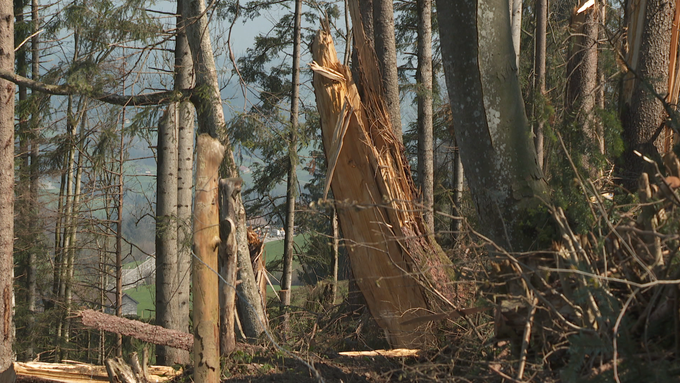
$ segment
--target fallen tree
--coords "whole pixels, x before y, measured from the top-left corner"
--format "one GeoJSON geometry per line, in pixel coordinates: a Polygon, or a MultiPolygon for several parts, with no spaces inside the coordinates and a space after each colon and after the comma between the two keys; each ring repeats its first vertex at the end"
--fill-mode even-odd
{"type": "MultiPolygon", "coordinates": [[[[32,362],[23,363],[19,362],[14,363],[15,370],[19,381],[24,380],[21,378],[30,378],[32,382],[49,381],[66,383],[109,382],[109,376],[105,366],[99,366],[85,363],[70,361],[66,361],[63,363],[54,363],[32,362]]],[[[181,374],[181,370],[176,370],[172,367],[160,366],[148,366],[148,381],[151,383],[158,383],[168,381],[181,374]]]]}
{"type": "Polygon", "coordinates": [[[451,282],[454,277],[453,266],[432,236],[427,234],[420,208],[415,202],[418,198],[401,143],[395,138],[386,109],[376,56],[366,39],[360,18],[357,1],[351,1],[350,5],[356,42],[359,74],[363,92],[360,96],[349,69],[339,62],[330,33],[327,28],[318,32],[312,46],[315,95],[321,121],[323,142],[328,164],[326,192],[332,189],[354,276],[378,325],[385,330],[386,337],[392,347],[418,348],[434,341],[428,322],[414,320],[440,310],[441,302],[452,307],[456,294],[451,282]]]}
{"type": "Polygon", "coordinates": [[[84,310],[77,314],[84,326],[90,328],[133,337],[142,341],[158,345],[162,345],[189,351],[193,349],[194,338],[192,334],[166,329],[162,327],[124,318],[106,314],[99,311],[89,310],[84,310]]]}

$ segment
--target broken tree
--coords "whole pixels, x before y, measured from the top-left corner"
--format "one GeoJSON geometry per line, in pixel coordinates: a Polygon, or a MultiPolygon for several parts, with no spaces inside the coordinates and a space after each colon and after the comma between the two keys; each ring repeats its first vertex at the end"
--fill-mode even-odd
{"type": "Polygon", "coordinates": [[[452,285],[453,271],[452,265],[432,236],[428,236],[421,213],[416,207],[417,194],[401,144],[394,136],[386,110],[376,56],[368,43],[361,24],[357,2],[350,2],[357,48],[358,70],[362,84],[363,100],[359,95],[349,69],[339,62],[328,28],[318,32],[312,47],[315,93],[321,121],[323,142],[328,164],[326,194],[331,186],[335,198],[340,224],[345,238],[354,276],[376,321],[383,328],[391,347],[420,347],[432,341],[433,337],[426,324],[414,324],[409,321],[432,312],[443,301],[450,305],[455,295],[452,285]]]}

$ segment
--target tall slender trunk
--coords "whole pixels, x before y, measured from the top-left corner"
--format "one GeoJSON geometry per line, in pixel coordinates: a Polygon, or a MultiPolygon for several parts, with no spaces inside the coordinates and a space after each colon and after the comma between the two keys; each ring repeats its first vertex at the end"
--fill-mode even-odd
{"type": "Polygon", "coordinates": [[[598,176],[592,164],[593,151],[599,152],[599,141],[604,138],[598,137],[594,113],[596,101],[599,21],[599,7],[592,7],[578,14],[575,8],[572,15],[570,27],[572,35],[572,41],[567,68],[567,92],[565,100],[566,120],[568,124],[575,123],[579,128],[580,133],[569,141],[575,143],[585,143],[585,147],[580,147],[575,151],[581,155],[581,165],[594,177],[598,176]]]}
{"type": "Polygon", "coordinates": [[[520,62],[521,35],[522,27],[522,0],[509,0],[509,4],[511,31],[512,41],[514,49],[515,55],[515,64],[518,72],[519,72],[520,62]]]}
{"type": "MultiPolygon", "coordinates": [[[[291,98],[289,146],[288,151],[289,165],[287,182],[286,205],[286,223],[284,243],[283,268],[283,272],[281,282],[281,298],[283,306],[290,306],[294,248],[295,206],[297,191],[297,173],[298,157],[297,153],[298,131],[299,98],[300,80],[300,70],[301,28],[302,0],[295,0],[295,7],[294,43],[293,50],[292,84],[293,86],[291,98]]],[[[284,313],[284,331],[287,332],[288,328],[288,313],[284,313]]]]}
{"type": "MultiPolygon", "coordinates": [[[[122,267],[123,263],[122,254],[123,211],[124,197],[124,182],[125,138],[124,129],[126,108],[123,106],[121,120],[121,127],[119,135],[119,146],[118,167],[116,176],[118,180],[115,207],[117,216],[116,219],[115,254],[115,281],[116,285],[115,294],[115,316],[122,316],[122,300],[123,296],[122,275],[122,267]]],[[[116,353],[118,357],[122,357],[122,335],[117,333],[116,342],[116,353]]]]}
{"type": "MultiPolygon", "coordinates": [[[[0,312],[3,318],[0,328],[0,380],[11,383],[15,380],[13,365],[14,354],[12,347],[14,338],[12,317],[13,309],[13,253],[14,231],[14,99],[15,85],[0,79],[0,139],[3,150],[0,150],[0,299],[0,312]]],[[[0,69],[11,72],[14,70],[14,31],[12,3],[8,1],[0,1],[0,31],[0,69]]]]}
{"type": "Polygon", "coordinates": [[[534,114],[536,121],[534,133],[534,139],[537,155],[537,162],[542,169],[544,165],[544,132],[545,122],[544,113],[540,112],[536,114],[536,103],[542,107],[545,103],[546,91],[546,62],[548,3],[547,0],[536,0],[535,4],[536,12],[535,51],[534,70],[535,74],[534,81],[534,114]]]}
{"type": "Polygon", "coordinates": [[[337,210],[334,205],[332,212],[332,230],[333,234],[332,251],[332,285],[332,304],[336,304],[335,303],[337,299],[338,283],[339,259],[339,244],[340,236],[338,218],[337,210]]]}
{"type": "Polygon", "coordinates": [[[75,167],[77,132],[77,119],[73,104],[73,96],[69,96],[67,104],[67,126],[69,141],[69,149],[67,157],[67,163],[66,184],[64,194],[64,211],[63,244],[59,256],[59,277],[57,301],[59,306],[58,309],[60,313],[58,320],[56,333],[57,347],[58,352],[54,353],[58,361],[63,358],[63,346],[65,342],[64,328],[67,308],[66,303],[66,288],[69,283],[68,279],[69,271],[69,256],[70,252],[74,218],[73,213],[73,202],[74,196],[73,192],[75,181],[75,167]]]}
{"type": "MultiPolygon", "coordinates": [[[[38,212],[39,206],[39,170],[38,162],[39,150],[39,141],[41,117],[37,107],[31,118],[31,137],[30,146],[31,150],[30,159],[30,178],[31,228],[31,232],[37,233],[40,227],[40,216],[38,212]]],[[[36,276],[37,266],[37,249],[31,249],[28,257],[27,280],[27,305],[29,316],[27,326],[27,332],[29,335],[29,343],[26,352],[27,359],[33,359],[35,354],[35,324],[37,293],[37,280],[36,276]]],[[[36,81],[40,80],[40,40],[38,31],[40,25],[39,6],[37,0],[32,0],[31,5],[33,29],[32,30],[33,36],[31,40],[32,58],[31,66],[32,79],[36,81]]]]}
{"type": "Polygon", "coordinates": [[[421,186],[422,200],[424,208],[424,221],[429,234],[434,235],[434,180],[433,119],[432,70],[431,0],[417,0],[418,14],[418,67],[417,71],[418,107],[418,173],[421,186]]]}
{"type": "MultiPolygon", "coordinates": [[[[178,287],[177,218],[177,173],[178,167],[177,144],[177,103],[171,103],[167,108],[159,124],[158,131],[158,159],[157,182],[156,225],[156,323],[164,328],[176,329],[177,325],[178,309],[177,300],[175,295],[178,287]]],[[[157,362],[161,365],[172,365],[176,363],[175,349],[163,346],[157,346],[157,362]]]]}
{"type": "MultiPolygon", "coordinates": [[[[189,100],[182,100],[179,105],[178,128],[178,160],[177,183],[177,240],[178,244],[177,275],[178,281],[177,296],[179,308],[178,313],[177,329],[189,333],[190,317],[191,254],[192,228],[192,201],[194,145],[194,113],[193,106],[189,100]]],[[[192,87],[194,83],[191,53],[186,36],[185,25],[181,14],[184,0],[178,0],[177,23],[180,27],[176,38],[175,57],[175,89],[187,89],[192,87]]],[[[190,363],[190,356],[188,352],[181,352],[179,362],[185,366],[190,363]]]]}
{"type": "MultiPolygon", "coordinates": [[[[78,154],[78,158],[75,164],[76,167],[75,172],[74,189],[71,218],[71,226],[69,242],[70,246],[67,250],[67,273],[65,287],[64,300],[66,311],[64,326],[64,341],[67,345],[70,341],[70,332],[72,315],[74,274],[75,268],[75,260],[77,248],[76,246],[78,229],[78,220],[80,201],[82,173],[82,157],[79,149],[78,154]]],[[[82,124],[85,120],[85,112],[80,119],[82,124]]],[[[81,126],[81,136],[83,133],[84,127],[81,126]]],[[[67,352],[65,357],[68,358],[67,352]]],[[[86,108],[85,104],[83,107],[86,108]]]]}
{"type": "MultiPolygon", "coordinates": [[[[464,184],[464,175],[462,162],[459,148],[457,142],[454,137],[452,143],[454,154],[452,164],[452,186],[453,194],[452,199],[454,207],[452,211],[454,217],[451,222],[451,229],[454,240],[458,240],[463,221],[459,217],[461,218],[461,207],[464,184]]],[[[453,137],[453,128],[450,128],[453,137]]]]}
{"type": "Polygon", "coordinates": [[[401,143],[403,142],[400,106],[399,84],[394,21],[393,0],[373,0],[373,23],[374,31],[373,38],[381,72],[385,98],[392,128],[395,134],[396,139],[401,143]]]}

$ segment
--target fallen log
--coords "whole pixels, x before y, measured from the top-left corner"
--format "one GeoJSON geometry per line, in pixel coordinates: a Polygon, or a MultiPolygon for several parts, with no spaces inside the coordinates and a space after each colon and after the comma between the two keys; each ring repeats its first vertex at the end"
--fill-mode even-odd
{"type": "Polygon", "coordinates": [[[191,351],[193,348],[194,339],[193,335],[179,331],[166,329],[162,327],[148,324],[138,321],[119,317],[92,310],[84,310],[77,314],[85,327],[133,337],[142,341],[158,345],[167,346],[183,350],[191,351]]]}
{"type": "MultiPolygon", "coordinates": [[[[18,380],[47,381],[66,383],[108,382],[109,378],[105,366],[101,366],[77,362],[61,363],[27,362],[28,363],[15,362],[14,365],[18,380]]],[[[160,383],[168,381],[181,374],[181,370],[178,371],[171,367],[161,366],[148,366],[148,381],[154,383],[160,383]]]]}

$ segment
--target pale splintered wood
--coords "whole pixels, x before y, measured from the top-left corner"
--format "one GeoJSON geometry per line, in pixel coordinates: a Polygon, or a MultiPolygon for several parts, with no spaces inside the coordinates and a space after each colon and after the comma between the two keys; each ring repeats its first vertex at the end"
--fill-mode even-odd
{"type": "MultiPolygon", "coordinates": [[[[354,275],[373,315],[393,347],[421,347],[434,340],[427,323],[412,324],[409,320],[431,313],[436,305],[432,296],[451,301],[454,295],[449,284],[450,261],[441,255],[441,250],[431,237],[426,236],[421,213],[415,203],[416,193],[401,143],[395,139],[381,94],[381,89],[375,54],[365,43],[365,36],[355,23],[354,35],[357,39],[358,53],[364,93],[361,100],[349,70],[339,62],[330,34],[325,29],[318,32],[312,48],[313,54],[314,87],[321,121],[323,144],[329,164],[330,185],[336,202],[340,224],[346,241],[354,275]],[[423,286],[427,286],[429,292],[438,291],[428,297],[423,286]]],[[[353,16],[359,10],[353,8],[353,16]]]]}
{"type": "MultiPolygon", "coordinates": [[[[15,361],[14,366],[17,376],[37,378],[56,382],[71,383],[98,382],[108,382],[109,380],[105,366],[101,366],[77,362],[73,362],[69,361],[68,363],[54,363],[32,362],[23,363],[15,361]]],[[[159,383],[168,381],[181,374],[182,370],[176,370],[172,367],[160,366],[149,366],[149,381],[155,383],[159,383]]]]}

